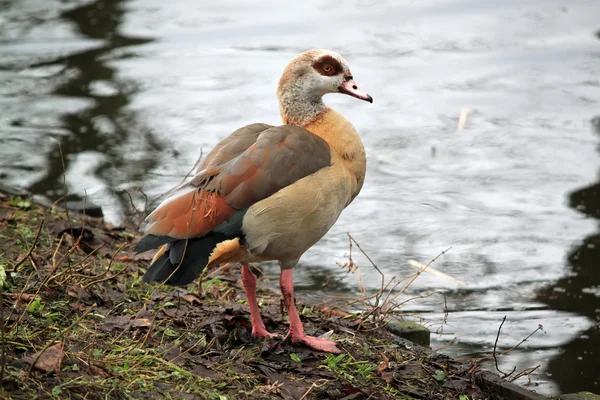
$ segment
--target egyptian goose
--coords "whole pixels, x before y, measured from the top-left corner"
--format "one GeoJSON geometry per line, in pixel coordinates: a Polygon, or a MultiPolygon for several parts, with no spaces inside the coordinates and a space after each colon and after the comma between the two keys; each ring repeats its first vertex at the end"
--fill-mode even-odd
{"type": "Polygon", "coordinates": [[[305,335],[294,301],[292,269],[307,250],[322,238],[334,224],[342,211],[358,194],[363,184],[366,166],[365,149],[354,127],[346,118],[323,103],[322,96],[328,93],[342,93],[372,103],[372,97],[361,90],[354,80],[347,62],[337,53],[320,49],[307,51],[293,59],[285,69],[280,79],[277,92],[283,125],[275,126],[259,123],[244,126],[219,142],[203,161],[190,181],[180,186],[147,217],[146,235],[134,248],[139,253],[161,246],[144,276],[146,282],[165,282],[172,285],[185,285],[197,278],[205,268],[225,263],[241,263],[242,279],[251,312],[252,334],[256,337],[266,339],[276,336],[265,329],[256,300],[256,277],[250,270],[249,263],[271,260],[277,260],[281,266],[280,287],[290,320],[289,339],[292,343],[303,344],[318,351],[339,352],[334,341],[305,335]]]}

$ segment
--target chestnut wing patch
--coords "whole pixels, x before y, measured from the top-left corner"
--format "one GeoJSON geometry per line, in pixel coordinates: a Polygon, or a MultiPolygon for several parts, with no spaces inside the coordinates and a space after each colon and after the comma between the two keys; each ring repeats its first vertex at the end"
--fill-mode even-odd
{"type": "Polygon", "coordinates": [[[233,216],[245,211],[251,205],[270,196],[281,189],[331,164],[331,154],[329,146],[325,140],[303,128],[287,125],[276,127],[260,124],[253,124],[239,130],[220,142],[201,164],[202,169],[186,184],[181,187],[161,204],[148,218],[146,232],[153,235],[174,237],[179,239],[203,236],[228,221],[241,219],[233,216]]]}

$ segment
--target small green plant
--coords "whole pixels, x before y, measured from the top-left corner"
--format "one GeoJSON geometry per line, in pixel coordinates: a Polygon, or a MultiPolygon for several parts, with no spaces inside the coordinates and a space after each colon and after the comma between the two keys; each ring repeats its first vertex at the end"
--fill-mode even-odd
{"type": "Polygon", "coordinates": [[[434,374],[432,376],[434,379],[440,382],[443,382],[446,378],[446,377],[445,373],[441,370],[436,370],[434,374]]]}
{"type": "Polygon", "coordinates": [[[328,354],[327,357],[324,362],[327,369],[333,370],[337,368],[338,363],[346,357],[346,354],[341,354],[336,356],[332,354],[328,354]]]}
{"type": "Polygon", "coordinates": [[[41,302],[41,298],[38,296],[28,305],[27,310],[30,313],[40,312],[44,310],[44,306],[41,302]]]}
{"type": "Polygon", "coordinates": [[[27,210],[31,208],[32,207],[32,203],[29,199],[16,196],[10,198],[9,203],[12,206],[23,210],[27,210]]]}
{"type": "Polygon", "coordinates": [[[57,385],[58,386],[54,386],[51,393],[53,394],[51,395],[57,397],[60,396],[63,392],[61,386],[57,385]]]}
{"type": "Polygon", "coordinates": [[[336,373],[342,377],[350,381],[354,381],[358,376],[366,380],[371,378],[371,373],[377,370],[377,366],[369,363],[368,361],[357,361],[351,356],[344,354],[337,355],[329,354],[324,361],[324,365],[319,366],[319,368],[324,368],[336,373]]]}

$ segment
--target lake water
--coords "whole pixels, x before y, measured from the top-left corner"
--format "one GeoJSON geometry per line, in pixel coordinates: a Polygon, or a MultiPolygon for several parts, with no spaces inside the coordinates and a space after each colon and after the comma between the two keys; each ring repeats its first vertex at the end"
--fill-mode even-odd
{"type": "MultiPolygon", "coordinates": [[[[507,316],[498,344],[499,350],[509,349],[542,324],[545,330],[499,360],[502,371],[541,366],[541,373],[532,377],[532,388],[546,394],[584,390],[600,393],[600,194],[598,145],[600,132],[600,4],[595,0],[516,0],[306,1],[283,5],[265,1],[108,1],[8,0],[0,2],[0,180],[52,199],[62,196],[63,153],[68,191],[102,206],[108,221],[119,222],[128,206],[128,190],[140,204],[139,188],[153,199],[181,181],[199,156],[236,128],[251,122],[279,123],[275,89],[281,71],[290,59],[307,48],[320,47],[338,51],[349,61],[357,83],[375,99],[372,105],[344,96],[329,95],[325,101],[350,118],[362,137],[369,157],[365,188],[327,236],[304,256],[295,273],[299,298],[317,302],[329,295],[357,295],[358,287],[355,276],[344,277],[337,264],[346,261],[349,231],[389,279],[415,273],[409,259],[425,263],[446,248],[453,248],[433,264],[435,268],[467,283],[466,288],[428,273],[416,279],[405,297],[441,292],[406,304],[402,310],[419,315],[433,332],[433,348],[446,347],[443,351],[455,357],[468,358],[491,352],[502,317],[507,316]],[[468,109],[464,130],[456,130],[460,110],[468,109]]],[[[355,255],[368,289],[378,289],[380,277],[363,256],[355,255]]],[[[275,276],[277,266],[266,269],[275,276]]]]}

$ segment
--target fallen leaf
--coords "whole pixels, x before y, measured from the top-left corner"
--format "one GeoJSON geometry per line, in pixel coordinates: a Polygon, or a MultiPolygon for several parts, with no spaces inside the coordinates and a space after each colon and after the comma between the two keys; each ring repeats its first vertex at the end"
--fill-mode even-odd
{"type": "Polygon", "coordinates": [[[148,327],[152,325],[152,320],[148,318],[143,318],[139,319],[135,319],[132,324],[132,327],[136,328],[143,327],[148,327]]]}
{"type": "Polygon", "coordinates": [[[381,375],[382,379],[387,383],[390,384],[394,379],[394,372],[383,372],[381,375]]]}
{"type": "Polygon", "coordinates": [[[63,342],[54,345],[45,350],[43,353],[38,352],[32,356],[27,356],[23,357],[23,361],[31,365],[35,363],[34,367],[48,373],[54,371],[57,373],[60,371],[62,360],[64,356],[63,347],[63,342]]]}
{"type": "Polygon", "coordinates": [[[195,303],[199,305],[202,304],[200,300],[194,295],[190,294],[185,295],[181,296],[183,299],[191,304],[193,304],[195,303]]]}
{"type": "Polygon", "coordinates": [[[334,316],[342,317],[346,317],[350,315],[350,314],[341,310],[337,309],[332,309],[326,306],[324,307],[320,310],[324,313],[324,317],[327,318],[334,316]]]}
{"type": "Polygon", "coordinates": [[[383,360],[383,362],[377,369],[377,374],[380,375],[389,367],[389,359],[383,353],[379,353],[383,360]]]}
{"type": "Polygon", "coordinates": [[[103,378],[109,376],[109,374],[103,369],[93,364],[90,364],[90,372],[96,376],[103,377],[103,378]]]}

